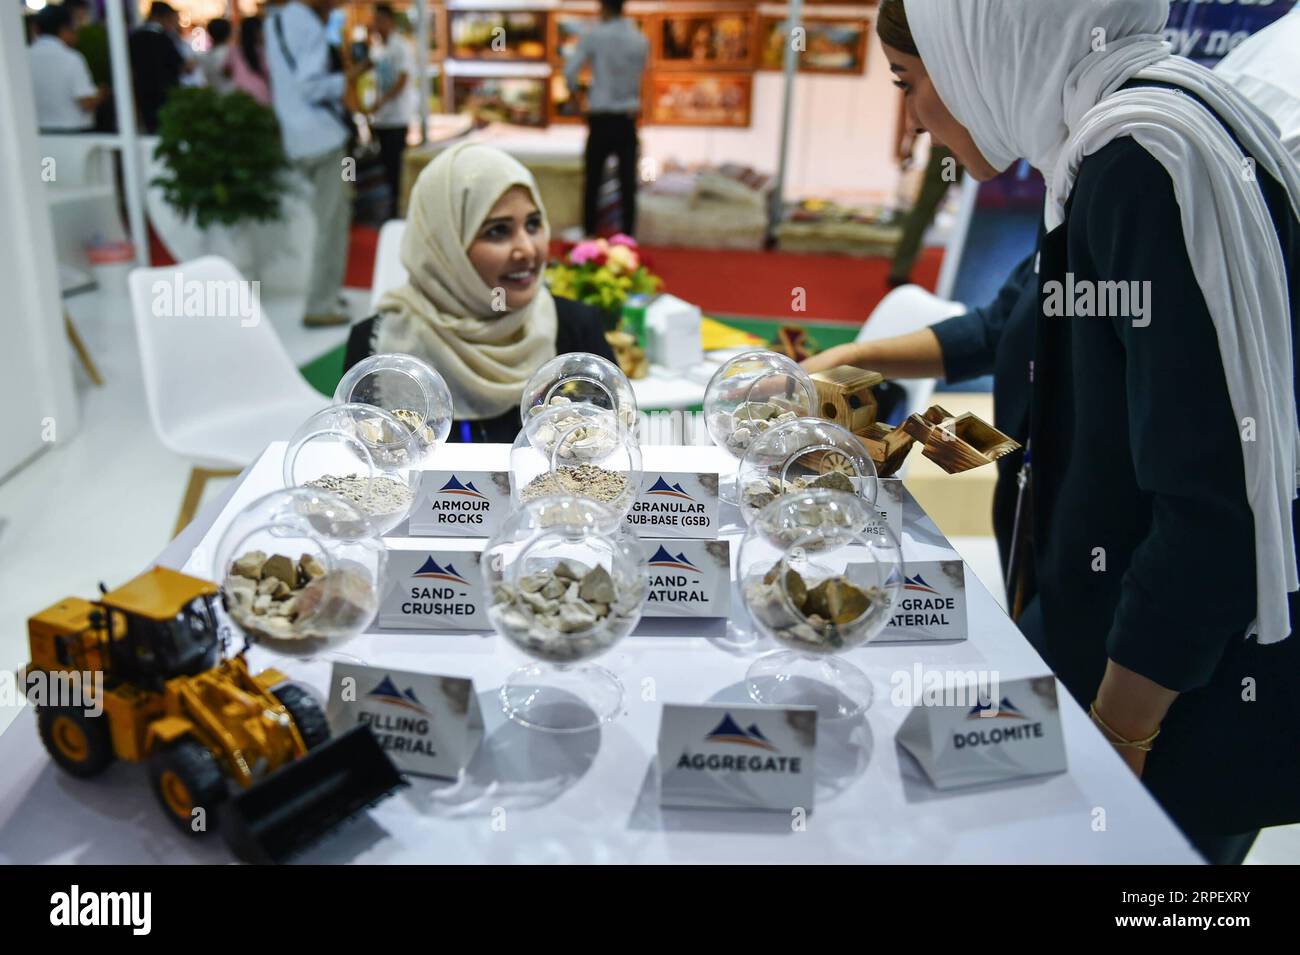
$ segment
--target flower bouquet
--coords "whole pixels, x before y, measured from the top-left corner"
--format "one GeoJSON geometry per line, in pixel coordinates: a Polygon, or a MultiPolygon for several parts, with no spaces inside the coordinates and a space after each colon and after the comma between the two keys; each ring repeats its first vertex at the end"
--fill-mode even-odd
{"type": "Polygon", "coordinates": [[[618,234],[607,240],[603,238],[584,240],[570,249],[563,259],[548,266],[546,276],[551,292],[555,295],[577,300],[601,309],[611,316],[610,328],[617,324],[624,302],[630,295],[655,293],[662,282],[642,264],[636,241],[628,235],[618,234]]]}

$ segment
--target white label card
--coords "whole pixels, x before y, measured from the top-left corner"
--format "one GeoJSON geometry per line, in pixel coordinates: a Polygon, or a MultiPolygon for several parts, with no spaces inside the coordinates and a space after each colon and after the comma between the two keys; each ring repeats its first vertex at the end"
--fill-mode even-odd
{"type": "Polygon", "coordinates": [[[943,789],[1064,771],[1067,767],[1055,677],[1043,676],[1001,683],[990,693],[989,684],[965,683],[947,687],[943,701],[934,706],[918,700],[899,729],[895,741],[915,757],[935,787],[943,789]]]}
{"type": "Polygon", "coordinates": [[[902,480],[895,478],[879,478],[877,482],[878,492],[875,506],[878,517],[866,528],[868,532],[876,536],[883,536],[878,529],[882,524],[892,531],[895,540],[901,547],[902,541],[904,494],[902,480]]]}
{"type": "Polygon", "coordinates": [[[715,539],[719,530],[718,497],[719,477],[717,473],[676,472],[646,469],[641,491],[625,520],[641,537],[715,539]]]}
{"type": "Polygon", "coordinates": [[[377,621],[381,628],[424,630],[491,630],[487,613],[480,562],[482,552],[475,550],[397,550],[389,548],[383,595],[377,621]]]}
{"type": "Polygon", "coordinates": [[[327,715],[332,731],[338,735],[361,723],[369,726],[378,742],[402,772],[435,777],[456,778],[467,765],[483,736],[483,722],[472,680],[336,662],[332,664],[327,715]]]}
{"type": "Polygon", "coordinates": [[[811,812],[813,807],[817,712],[814,706],[774,707],[746,705],[704,704],[696,705],[664,704],[658,742],[661,805],[669,807],[755,809],[811,812]]]}
{"type": "Polygon", "coordinates": [[[731,591],[729,542],[725,540],[709,541],[685,539],[667,540],[652,540],[642,539],[640,543],[647,559],[647,598],[643,608],[643,616],[652,617],[688,616],[693,617],[729,617],[731,591]]]}
{"type": "Polygon", "coordinates": [[[410,516],[409,533],[413,536],[468,537],[491,537],[511,507],[509,473],[500,471],[428,470],[422,474],[420,503],[410,516]]]}
{"type": "MultiPolygon", "coordinates": [[[[884,643],[965,640],[968,636],[964,562],[958,559],[938,561],[908,561],[905,565],[905,580],[896,606],[889,622],[876,641],[884,643]]],[[[851,564],[848,577],[854,577],[851,564]]]]}

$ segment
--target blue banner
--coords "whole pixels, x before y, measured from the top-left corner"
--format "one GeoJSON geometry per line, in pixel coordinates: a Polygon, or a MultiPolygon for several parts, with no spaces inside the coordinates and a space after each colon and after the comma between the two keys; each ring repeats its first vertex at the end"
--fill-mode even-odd
{"type": "Polygon", "coordinates": [[[1191,58],[1207,66],[1212,66],[1250,35],[1266,27],[1290,11],[1297,0],[1172,0],[1164,37],[1172,44],[1174,53],[1191,58]]]}

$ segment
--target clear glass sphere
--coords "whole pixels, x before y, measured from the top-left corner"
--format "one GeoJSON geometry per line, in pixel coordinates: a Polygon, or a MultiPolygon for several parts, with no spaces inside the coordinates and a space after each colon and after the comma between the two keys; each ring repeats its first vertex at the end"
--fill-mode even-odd
{"type": "Polygon", "coordinates": [[[784,355],[764,349],[741,354],[724,363],[713,375],[706,389],[703,406],[707,430],[715,444],[737,458],[742,457],[754,439],[772,427],[796,417],[813,415],[817,406],[815,388],[809,375],[796,363],[784,355]]]}
{"type": "Polygon", "coordinates": [[[540,366],[525,385],[520,402],[520,421],[526,426],[531,417],[553,407],[576,404],[590,405],[595,408],[615,413],[626,429],[635,429],[638,410],[636,398],[628,378],[616,364],[602,357],[589,353],[566,353],[558,356],[540,366]]]}
{"type": "Polygon", "coordinates": [[[903,563],[899,543],[887,527],[878,524],[868,532],[875,514],[870,505],[855,495],[828,489],[816,489],[776,498],[754,517],[741,543],[737,570],[743,601],[758,630],[782,645],[804,656],[836,654],[865,643],[886,627],[903,584],[903,563]]]}
{"type": "Polygon", "coordinates": [[[862,441],[845,428],[816,417],[800,417],[769,428],[753,440],[741,461],[737,475],[737,498],[745,524],[751,524],[760,511],[778,497],[811,489],[824,488],[855,494],[874,507],[879,492],[875,465],[862,441]]]}
{"type": "Polygon", "coordinates": [[[421,466],[448,436],[454,414],[450,392],[441,375],[429,364],[409,354],[388,353],[369,356],[349,369],[337,386],[333,399],[340,404],[356,403],[376,406],[390,413],[410,430],[415,439],[412,451],[419,456],[410,462],[411,466],[421,466]]]}
{"type": "Polygon", "coordinates": [[[307,641],[337,643],[366,631],[376,616],[387,554],[380,540],[363,534],[369,521],[354,503],[329,492],[300,487],[270,492],[238,512],[219,538],[211,577],[221,586],[224,607],[231,620],[254,640],[282,646],[307,641]]]}
{"type": "Polygon", "coordinates": [[[481,564],[489,600],[488,616],[497,631],[526,654],[549,664],[566,665],[588,660],[608,650],[631,631],[639,621],[647,589],[645,559],[636,535],[622,526],[620,517],[598,503],[575,497],[547,497],[514,510],[487,544],[481,564]]]}
{"type": "Polygon", "coordinates": [[[591,500],[609,509],[621,519],[629,512],[641,489],[643,476],[641,451],[634,432],[623,426],[615,413],[589,404],[576,404],[547,408],[527,419],[512,448],[510,460],[512,499],[516,505],[523,505],[547,496],[573,496],[591,500]]]}
{"type": "Polygon", "coordinates": [[[330,406],[312,415],[296,430],[287,447],[283,465],[283,479],[286,487],[304,487],[333,492],[351,501],[362,514],[367,533],[381,535],[391,531],[405,520],[417,505],[422,473],[418,464],[426,455],[422,438],[390,412],[372,404],[347,403],[330,406]]]}

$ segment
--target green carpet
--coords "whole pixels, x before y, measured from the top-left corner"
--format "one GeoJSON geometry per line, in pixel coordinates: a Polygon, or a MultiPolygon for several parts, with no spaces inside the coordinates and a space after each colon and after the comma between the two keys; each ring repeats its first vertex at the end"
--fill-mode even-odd
{"type": "MultiPolygon", "coordinates": [[[[791,321],[714,314],[713,317],[727,325],[755,335],[769,342],[774,341],[782,324],[797,324],[808,332],[810,350],[815,352],[853,341],[859,330],[858,326],[839,322],[791,321]]],[[[309,383],[324,395],[331,396],[342,377],[346,345],[341,345],[301,367],[300,371],[309,383]]]]}

